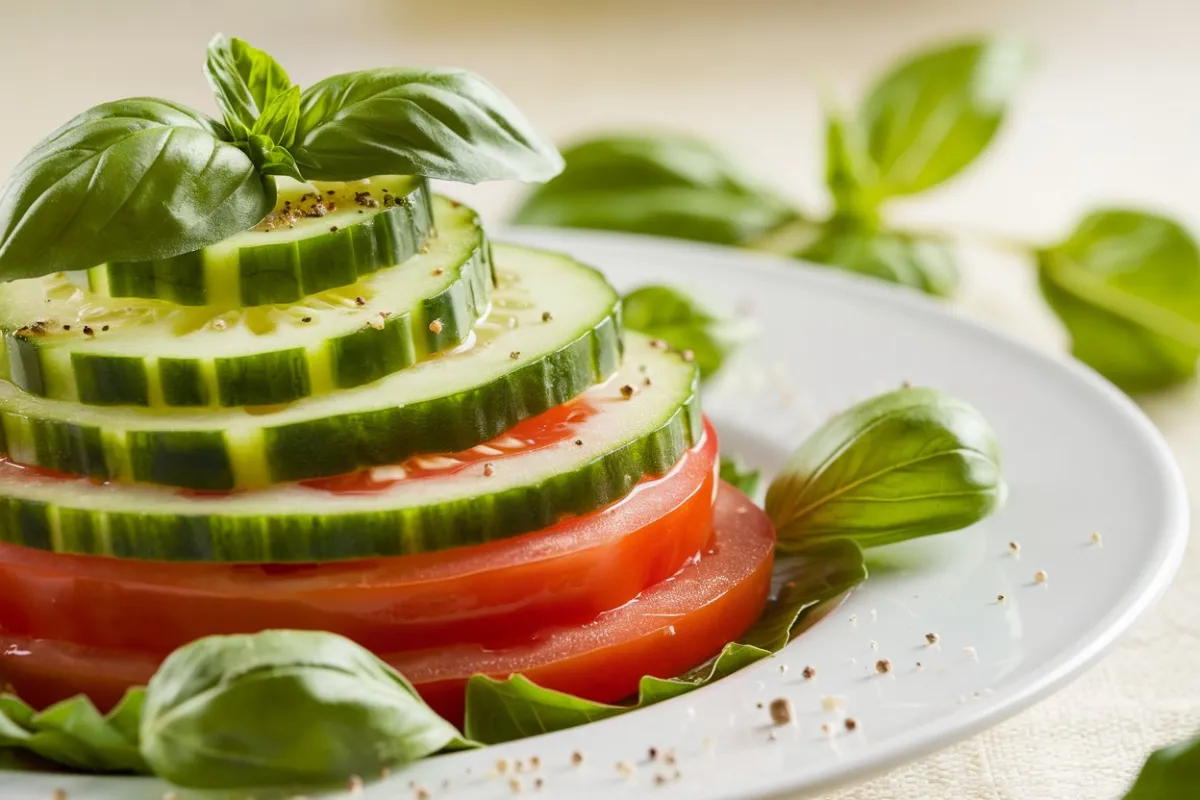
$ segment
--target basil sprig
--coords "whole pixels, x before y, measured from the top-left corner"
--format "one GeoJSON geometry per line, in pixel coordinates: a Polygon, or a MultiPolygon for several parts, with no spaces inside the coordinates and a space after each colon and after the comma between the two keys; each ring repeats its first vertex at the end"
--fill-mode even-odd
{"type": "Polygon", "coordinates": [[[478,77],[463,71],[384,69],[350,73],[321,81],[302,92],[272,57],[240,40],[218,36],[210,43],[204,67],[224,122],[165,99],[137,98],[102,104],[78,116],[43,140],[21,161],[0,191],[0,281],[87,268],[110,261],[141,261],[171,257],[203,248],[256,225],[275,206],[275,175],[302,180],[349,181],[380,174],[407,174],[464,182],[546,179],[561,170],[562,159],[500,92],[478,77]]]}
{"type": "Polygon", "coordinates": [[[826,181],[835,208],[826,218],[800,211],[737,167],[721,150],[695,138],[666,133],[620,134],[582,141],[565,150],[566,166],[562,174],[530,194],[513,218],[519,223],[620,230],[764,249],[894,282],[936,295],[949,295],[958,285],[958,272],[950,249],[940,240],[888,227],[884,214],[887,199],[924,192],[958,175],[984,152],[1002,124],[1011,96],[1025,73],[1029,51],[1019,42],[998,39],[959,43],[912,58],[885,75],[869,92],[856,113],[830,110],[826,131],[826,181]]]}

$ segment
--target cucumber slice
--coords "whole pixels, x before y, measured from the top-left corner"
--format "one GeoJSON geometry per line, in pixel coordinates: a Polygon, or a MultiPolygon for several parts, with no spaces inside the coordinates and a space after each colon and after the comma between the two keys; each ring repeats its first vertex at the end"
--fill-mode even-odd
{"type": "Polygon", "coordinates": [[[293,304],[249,308],[185,307],[156,300],[112,300],[78,288],[63,274],[0,285],[0,331],[6,344],[0,357],[0,376],[39,396],[99,405],[184,406],[231,406],[279,404],[369,383],[467,341],[473,325],[486,313],[493,285],[488,245],[474,211],[439,197],[433,202],[439,232],[425,252],[394,268],[382,270],[350,286],[323,292],[293,304]]]}
{"type": "Polygon", "coordinates": [[[393,463],[417,453],[460,451],[489,440],[519,422],[569,400],[610,375],[620,363],[619,297],[599,273],[562,255],[507,246],[495,248],[498,281],[490,314],[475,328],[472,342],[450,354],[424,361],[365,386],[298,401],[288,406],[190,411],[171,409],[104,408],[33,396],[6,382],[0,382],[1,450],[20,463],[103,480],[149,483],[216,491],[267,486],[271,483],[340,474],[365,466],[393,463]]]}
{"type": "Polygon", "coordinates": [[[401,263],[422,249],[434,226],[427,182],[406,176],[384,176],[346,183],[303,183],[280,177],[276,209],[256,227],[204,249],[162,260],[102,264],[87,271],[90,288],[100,296],[154,298],[191,306],[215,305],[231,307],[294,302],[308,295],[350,285],[378,269],[401,263]]]}
{"type": "Polygon", "coordinates": [[[677,355],[653,348],[643,336],[629,335],[625,363],[609,381],[591,388],[580,398],[600,410],[577,425],[572,436],[554,445],[496,458],[490,475],[485,462],[477,461],[443,476],[402,480],[370,494],[336,494],[294,483],[225,496],[197,495],[160,487],[108,484],[49,476],[10,464],[0,464],[0,540],[51,551],[150,560],[253,562],[307,562],[412,554],[476,544],[541,529],[567,514],[586,514],[625,496],[643,476],[664,474],[702,437],[702,420],[697,401],[697,370],[677,355]],[[626,385],[643,387],[627,400],[620,390],[626,385]]]}

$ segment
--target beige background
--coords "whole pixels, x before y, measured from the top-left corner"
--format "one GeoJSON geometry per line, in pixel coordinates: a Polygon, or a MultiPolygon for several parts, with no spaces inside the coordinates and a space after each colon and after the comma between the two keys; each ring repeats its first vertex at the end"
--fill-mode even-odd
{"type": "MultiPolygon", "coordinates": [[[[37,139],[88,105],[128,95],[160,95],[212,110],[201,70],[203,47],[216,30],[249,39],[277,56],[301,85],[340,70],[395,64],[454,65],[482,71],[552,135],[560,138],[600,128],[654,123],[698,132],[727,143],[751,168],[773,178],[808,207],[821,206],[817,86],[828,85],[848,99],[895,55],[942,36],[999,29],[1026,35],[1040,48],[1040,63],[997,147],[963,180],[900,209],[896,216],[924,224],[983,229],[1041,241],[1062,235],[1084,209],[1109,201],[1168,209],[1200,232],[1200,7],[1188,0],[736,0],[606,0],[602,2],[515,0],[394,0],[170,3],[152,0],[0,2],[0,174],[4,174],[37,139]]],[[[956,800],[1104,800],[1119,795],[1148,750],[1200,727],[1200,551],[1194,546],[1166,599],[1109,658],[1065,692],[983,735],[840,795],[837,800],[952,798],[956,800]]],[[[960,305],[1042,348],[1062,347],[1061,332],[1037,300],[1027,269],[1020,261],[974,254],[960,305]]],[[[1200,509],[1200,399],[1194,386],[1143,400],[1178,455],[1200,509]]],[[[463,193],[497,223],[515,187],[490,185],[463,193]]]]}

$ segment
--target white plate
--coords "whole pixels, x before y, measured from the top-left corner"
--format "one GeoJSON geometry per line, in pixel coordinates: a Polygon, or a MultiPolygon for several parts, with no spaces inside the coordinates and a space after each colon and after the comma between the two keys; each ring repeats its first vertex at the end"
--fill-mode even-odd
{"type": "MultiPolygon", "coordinates": [[[[489,775],[498,759],[540,758],[543,787],[535,791],[533,774],[520,773],[523,796],[570,798],[649,795],[700,798],[751,797],[825,788],[862,778],[947,745],[997,722],[1065,684],[1098,658],[1163,591],[1180,561],[1186,537],[1186,500],[1181,478],[1159,435],[1129,399],[1077,364],[1056,362],[908,292],[837,273],[734,251],[634,237],[562,231],[521,231],[520,240],[567,251],[603,269],[623,288],[651,281],[683,285],[718,306],[754,318],[762,335],[708,395],[706,405],[722,433],[722,448],[772,470],[817,422],[858,400],[906,381],[939,387],[980,407],[999,435],[1010,496],[1003,512],[970,530],[905,545],[890,557],[909,566],[877,571],[841,608],[779,654],[708,688],[624,717],[500,747],[423,762],[367,789],[366,798],[415,797],[410,781],[439,797],[512,797],[509,778],[489,775]],[[772,730],[763,704],[783,695],[796,709],[795,725],[772,730]],[[681,777],[659,787],[655,778],[673,770],[645,758],[651,746],[676,752],[681,777]],[[844,696],[844,710],[822,711],[821,696],[844,696]],[[890,658],[892,673],[877,676],[875,663],[890,658]],[[630,778],[616,770],[618,760],[637,766],[630,778]],[[582,768],[569,766],[576,749],[586,757],[582,768]],[[805,664],[817,668],[814,681],[801,679],[805,664]],[[857,732],[845,732],[844,714],[858,722],[857,732]],[[927,631],[941,637],[936,648],[925,645],[927,631]],[[1020,558],[1010,555],[1008,541],[1020,542],[1020,558]],[[1049,574],[1044,586],[1032,580],[1039,569],[1049,574]],[[1093,530],[1103,534],[1103,548],[1091,543],[1093,530]]],[[[160,799],[165,787],[151,780],[0,774],[0,797],[44,800],[55,786],[67,789],[71,798],[160,799]]]]}

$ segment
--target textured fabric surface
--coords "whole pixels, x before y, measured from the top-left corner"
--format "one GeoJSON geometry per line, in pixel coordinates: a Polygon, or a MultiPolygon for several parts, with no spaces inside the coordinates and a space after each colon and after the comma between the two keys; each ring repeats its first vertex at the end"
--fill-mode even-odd
{"type": "MultiPolygon", "coordinates": [[[[560,140],[599,129],[647,125],[689,130],[724,143],[750,170],[767,177],[810,209],[823,206],[819,85],[829,87],[847,103],[894,57],[942,38],[989,30],[1013,32],[1031,40],[1039,51],[1037,68],[1002,135],[986,159],[953,183],[888,211],[892,219],[930,228],[982,230],[1038,242],[1062,237],[1086,209],[1107,201],[1168,209],[1200,231],[1200,111],[1194,82],[1200,71],[1200,5],[1193,0],[744,0],[566,0],[356,0],[354,4],[290,0],[285,8],[236,0],[178,3],[138,0],[79,3],[74,0],[0,0],[0,49],[12,69],[0,85],[0,103],[10,123],[0,127],[0,173],[5,174],[40,137],[83,108],[115,97],[158,94],[211,111],[213,105],[200,70],[204,43],[218,30],[263,45],[304,85],[338,71],[385,64],[456,65],[480,71],[512,97],[538,125],[560,140]]],[[[831,795],[838,800],[1109,800],[1120,795],[1147,752],[1200,726],[1200,552],[1194,545],[1167,596],[1103,662],[1069,688],[989,732],[861,786],[831,795]]],[[[1042,348],[1063,348],[1060,329],[1040,303],[1026,263],[974,253],[967,255],[968,282],[959,304],[970,313],[1042,348]]],[[[1184,467],[1195,507],[1200,507],[1200,396],[1193,387],[1144,400],[1184,467]]],[[[516,189],[491,185],[457,192],[497,224],[516,189]]]]}

